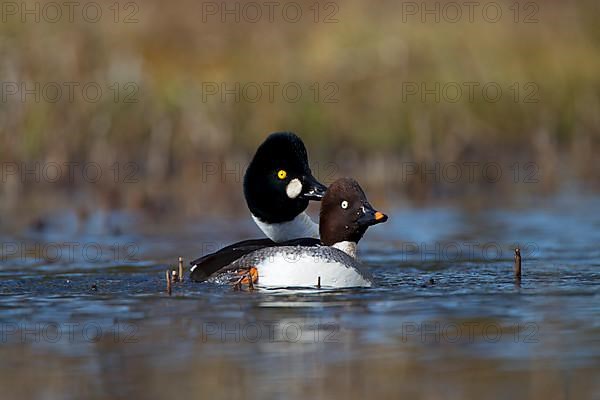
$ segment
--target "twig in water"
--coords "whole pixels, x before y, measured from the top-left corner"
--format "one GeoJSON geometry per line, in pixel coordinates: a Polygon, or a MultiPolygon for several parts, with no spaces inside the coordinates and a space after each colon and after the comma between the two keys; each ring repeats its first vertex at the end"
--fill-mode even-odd
{"type": "Polygon", "coordinates": [[[170,296],[172,292],[172,288],[171,275],[169,270],[167,270],[166,273],[167,292],[170,296]]]}
{"type": "Polygon", "coordinates": [[[183,282],[184,280],[184,273],[183,258],[181,257],[179,257],[179,282],[183,282]]]}
{"type": "Polygon", "coordinates": [[[520,280],[522,275],[522,260],[520,251],[519,247],[515,249],[514,264],[514,275],[516,279],[520,280]]]}

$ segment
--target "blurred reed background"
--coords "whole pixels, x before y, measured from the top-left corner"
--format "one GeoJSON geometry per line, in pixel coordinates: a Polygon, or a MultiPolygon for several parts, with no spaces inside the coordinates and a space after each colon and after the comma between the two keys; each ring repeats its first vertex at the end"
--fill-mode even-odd
{"type": "MultiPolygon", "coordinates": [[[[513,2],[498,2],[504,12],[499,22],[491,23],[482,18],[481,6],[475,10],[473,23],[465,15],[456,23],[407,13],[406,2],[394,1],[366,2],[355,0],[316,3],[320,14],[314,14],[315,1],[296,1],[304,15],[296,24],[282,18],[283,1],[270,22],[262,2],[262,17],[255,23],[253,10],[242,11],[246,3],[228,3],[240,7],[240,22],[211,8],[224,6],[219,2],[146,0],[142,2],[118,3],[118,16],[112,1],[93,3],[104,11],[100,22],[88,23],[76,9],[73,23],[64,15],[57,23],[24,21],[4,8],[0,28],[0,74],[3,84],[0,111],[0,157],[4,166],[13,163],[30,167],[36,163],[97,163],[102,169],[102,178],[92,182],[64,175],[56,182],[3,172],[0,200],[3,213],[62,207],[125,209],[140,208],[158,214],[174,212],[195,215],[227,208],[245,214],[241,193],[243,169],[258,144],[272,131],[292,130],[304,138],[317,177],[326,182],[343,175],[355,176],[374,197],[396,196],[422,204],[429,201],[464,201],[481,195],[498,199],[519,192],[545,194],[575,187],[593,191],[600,184],[597,152],[600,139],[600,46],[599,3],[595,0],[518,2],[519,16],[513,15],[513,2]],[[414,170],[434,168],[435,163],[497,163],[503,167],[503,179],[493,185],[478,175],[473,182],[429,178],[414,170]],[[54,102],[50,91],[36,101],[33,95],[12,94],[13,83],[29,85],[55,83],[63,87],[62,96],[54,102]],[[536,179],[530,186],[513,177],[510,166],[518,162],[522,174],[526,163],[534,163],[536,179]],[[453,91],[442,92],[449,82],[464,87],[463,82],[478,82],[472,102],[465,92],[455,103],[453,91]],[[81,88],[91,81],[104,90],[97,103],[82,95],[81,88]],[[490,81],[503,90],[499,101],[488,101],[480,88],[490,81]],[[436,83],[442,86],[437,95],[408,94],[416,87],[435,88],[436,83]],[[73,100],[68,98],[64,82],[77,82],[73,100]],[[265,83],[276,82],[271,100],[265,83]],[[222,92],[240,85],[239,96],[222,92]],[[299,87],[303,92],[296,101],[293,88],[299,87]],[[287,98],[281,88],[292,82],[287,98]],[[262,88],[262,97],[256,100],[256,85],[262,88]]],[[[444,7],[448,2],[413,3],[418,6],[444,7]]],[[[34,9],[46,3],[28,1],[23,4],[34,9]]]]}

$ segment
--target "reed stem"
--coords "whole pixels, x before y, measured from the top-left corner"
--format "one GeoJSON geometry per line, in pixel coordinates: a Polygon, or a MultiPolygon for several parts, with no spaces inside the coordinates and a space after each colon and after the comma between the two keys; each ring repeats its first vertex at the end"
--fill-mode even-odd
{"type": "Polygon", "coordinates": [[[520,280],[522,275],[522,260],[520,251],[519,247],[515,249],[514,264],[514,275],[517,280],[520,280]]]}

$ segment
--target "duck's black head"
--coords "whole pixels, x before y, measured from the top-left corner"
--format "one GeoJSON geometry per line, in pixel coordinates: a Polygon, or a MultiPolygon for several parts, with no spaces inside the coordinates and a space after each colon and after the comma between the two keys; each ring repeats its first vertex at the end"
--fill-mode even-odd
{"type": "Polygon", "coordinates": [[[306,209],[310,200],[321,200],[325,193],[326,187],[317,181],[312,174],[308,162],[307,151],[301,139],[295,134],[288,132],[278,132],[270,135],[259,147],[246,171],[244,178],[244,194],[249,208],[254,216],[267,223],[277,223],[291,221],[306,209]]]}
{"type": "Polygon", "coordinates": [[[354,179],[346,178],[341,178],[332,183],[322,201],[320,216],[320,237],[323,244],[328,246],[345,241],[357,243],[362,237],[369,226],[387,221],[388,217],[384,214],[374,209],[368,201],[365,194],[359,185],[354,179]]]}

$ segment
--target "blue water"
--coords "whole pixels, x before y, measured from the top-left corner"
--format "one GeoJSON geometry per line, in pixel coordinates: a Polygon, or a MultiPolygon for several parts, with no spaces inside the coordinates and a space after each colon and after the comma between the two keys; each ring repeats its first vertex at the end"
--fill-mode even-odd
{"type": "Polygon", "coordinates": [[[3,235],[0,271],[0,383],[8,398],[102,398],[183,396],[237,398],[317,397],[412,396],[418,398],[597,398],[600,392],[597,373],[600,369],[600,199],[596,197],[556,198],[537,205],[475,211],[450,207],[413,208],[391,211],[389,222],[371,229],[361,243],[359,255],[374,275],[378,285],[374,289],[235,292],[228,287],[187,281],[175,284],[171,297],[165,292],[165,269],[175,266],[178,255],[188,260],[228,243],[259,234],[250,220],[204,221],[155,225],[133,214],[96,214],[82,222],[67,211],[49,217],[43,229],[27,229],[3,235]],[[523,249],[523,278],[519,283],[512,277],[514,247],[523,249]]]}

